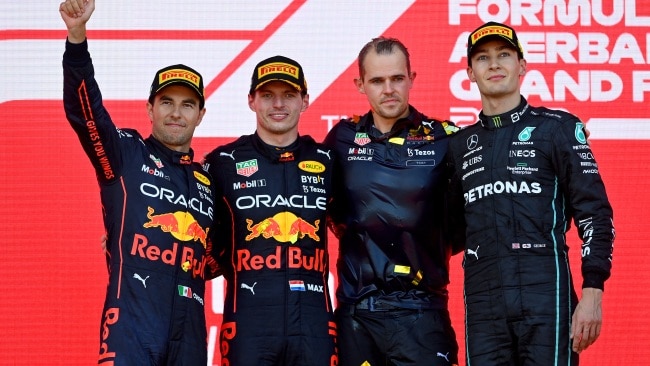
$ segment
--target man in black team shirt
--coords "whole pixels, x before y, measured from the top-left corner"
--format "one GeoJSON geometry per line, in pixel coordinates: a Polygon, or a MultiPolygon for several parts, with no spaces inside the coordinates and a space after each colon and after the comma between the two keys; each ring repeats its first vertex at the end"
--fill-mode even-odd
{"type": "Polygon", "coordinates": [[[343,178],[334,182],[336,186],[331,214],[333,230],[340,241],[336,317],[339,334],[338,339],[341,365],[456,365],[458,348],[447,308],[448,296],[447,292],[449,259],[452,253],[460,251],[462,247],[454,249],[443,234],[444,199],[447,183],[446,170],[443,161],[450,135],[458,129],[450,122],[428,118],[409,104],[409,93],[416,75],[411,69],[408,51],[400,41],[390,38],[376,38],[363,47],[358,58],[360,77],[354,81],[359,91],[367,97],[371,110],[363,116],[343,120],[336,124],[326,137],[325,144],[334,151],[343,178]]]}

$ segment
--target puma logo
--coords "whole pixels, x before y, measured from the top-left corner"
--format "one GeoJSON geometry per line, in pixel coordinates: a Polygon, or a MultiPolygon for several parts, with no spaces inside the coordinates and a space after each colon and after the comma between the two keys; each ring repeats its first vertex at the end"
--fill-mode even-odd
{"type": "Polygon", "coordinates": [[[448,363],[449,361],[448,357],[449,353],[448,351],[446,354],[442,354],[441,352],[437,352],[436,356],[439,357],[441,357],[444,358],[448,363]]]}
{"type": "Polygon", "coordinates": [[[317,153],[320,153],[326,155],[331,161],[330,152],[332,150],[323,151],[325,150],[317,149],[317,153]]]}
{"type": "Polygon", "coordinates": [[[235,150],[234,150],[229,154],[225,152],[220,152],[220,156],[227,156],[231,158],[233,160],[235,160],[234,155],[235,150]]]}
{"type": "Polygon", "coordinates": [[[146,284],[146,280],[151,276],[145,276],[147,277],[143,279],[138,273],[134,273],[133,278],[137,279],[137,280],[141,281],[145,289],[147,287],[146,284]]]}
{"type": "Polygon", "coordinates": [[[467,254],[470,255],[474,255],[476,258],[476,260],[480,259],[478,258],[478,254],[477,253],[480,246],[477,246],[476,250],[468,249],[467,250],[467,254]]]}
{"type": "Polygon", "coordinates": [[[254,288],[257,283],[256,281],[252,286],[250,286],[244,283],[242,283],[240,287],[244,289],[247,289],[251,291],[253,295],[255,295],[254,288]]]}
{"type": "Polygon", "coordinates": [[[428,128],[432,130],[433,128],[433,121],[422,121],[421,124],[428,128]]]}

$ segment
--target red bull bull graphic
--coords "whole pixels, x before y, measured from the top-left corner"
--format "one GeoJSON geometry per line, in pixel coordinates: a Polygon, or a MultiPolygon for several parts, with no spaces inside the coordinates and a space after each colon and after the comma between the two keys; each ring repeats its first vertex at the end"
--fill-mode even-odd
{"type": "Polygon", "coordinates": [[[280,154],[279,162],[285,162],[294,161],[295,159],[293,152],[284,152],[280,154]]]}
{"type": "Polygon", "coordinates": [[[320,220],[315,220],[314,225],[312,225],[306,221],[301,218],[297,218],[291,225],[289,232],[289,234],[292,239],[292,243],[296,242],[297,238],[301,239],[307,236],[316,241],[320,241],[320,237],[316,234],[319,228],[319,224],[320,220]]]}
{"type": "Polygon", "coordinates": [[[148,206],[147,218],[150,220],[142,225],[146,228],[158,227],[163,231],[171,234],[175,238],[182,241],[200,241],[205,249],[207,246],[207,237],[209,228],[204,230],[189,212],[177,211],[173,213],[166,213],[155,215],[153,215],[154,209],[148,206]]]}
{"type": "Polygon", "coordinates": [[[185,235],[189,236],[195,241],[199,240],[203,245],[206,249],[207,233],[210,229],[208,227],[205,231],[195,220],[188,225],[186,232],[185,230],[185,235]]]}
{"type": "Polygon", "coordinates": [[[280,227],[277,221],[272,218],[267,218],[258,223],[253,226],[253,220],[246,219],[247,225],[247,229],[251,232],[246,236],[245,240],[249,241],[262,235],[264,238],[268,239],[277,235],[280,235],[281,233],[280,227]]]}
{"type": "Polygon", "coordinates": [[[190,156],[188,155],[183,155],[180,159],[180,164],[187,165],[191,164],[192,162],[192,160],[190,156]]]}
{"type": "Polygon", "coordinates": [[[289,242],[294,245],[297,240],[307,236],[316,241],[320,241],[318,234],[320,220],[315,220],[314,225],[290,212],[285,211],[277,214],[270,218],[265,219],[256,224],[250,219],[246,219],[247,224],[247,228],[250,232],[244,240],[249,241],[260,236],[260,235],[267,239],[273,238],[280,242],[289,242]]]}

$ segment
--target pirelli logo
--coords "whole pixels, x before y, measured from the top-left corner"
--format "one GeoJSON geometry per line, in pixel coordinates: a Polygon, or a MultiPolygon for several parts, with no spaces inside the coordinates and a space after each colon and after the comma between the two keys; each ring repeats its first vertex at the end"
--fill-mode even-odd
{"type": "Polygon", "coordinates": [[[262,79],[261,78],[268,74],[275,73],[281,73],[289,75],[295,78],[295,79],[299,79],[299,69],[296,67],[286,63],[276,62],[274,63],[267,64],[258,68],[258,78],[262,79]]]}
{"type": "Polygon", "coordinates": [[[159,84],[161,85],[166,82],[170,80],[184,80],[189,82],[193,84],[198,88],[200,88],[200,77],[196,74],[186,70],[180,69],[172,69],[164,72],[159,75],[159,84]]]}
{"type": "Polygon", "coordinates": [[[472,40],[472,44],[476,44],[477,41],[486,36],[495,35],[500,35],[508,38],[511,40],[514,38],[511,30],[505,27],[499,26],[490,26],[481,29],[473,34],[471,38],[472,40]]]}

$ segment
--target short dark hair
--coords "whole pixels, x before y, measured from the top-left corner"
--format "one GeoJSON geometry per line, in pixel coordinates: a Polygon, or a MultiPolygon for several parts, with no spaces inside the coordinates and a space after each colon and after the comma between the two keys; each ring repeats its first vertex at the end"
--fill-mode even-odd
{"type": "Polygon", "coordinates": [[[364,46],[359,53],[358,58],[359,75],[363,79],[365,72],[363,64],[368,53],[373,50],[379,55],[385,55],[392,54],[397,50],[401,51],[405,55],[406,59],[407,72],[410,74],[411,70],[409,53],[406,47],[402,42],[395,38],[383,37],[378,37],[373,39],[364,46]]]}

